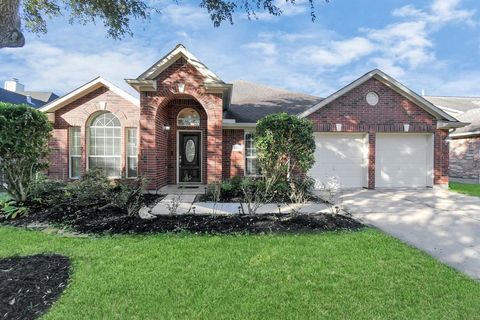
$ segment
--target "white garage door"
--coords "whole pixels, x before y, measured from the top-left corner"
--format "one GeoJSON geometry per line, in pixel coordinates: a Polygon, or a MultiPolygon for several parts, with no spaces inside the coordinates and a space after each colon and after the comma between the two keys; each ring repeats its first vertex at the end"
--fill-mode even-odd
{"type": "Polygon", "coordinates": [[[354,188],[361,187],[366,185],[367,169],[367,144],[366,135],[362,134],[325,134],[315,133],[315,140],[316,144],[315,157],[316,162],[308,174],[316,180],[316,188],[322,187],[322,183],[327,183],[333,176],[337,179],[341,188],[354,188]]]}
{"type": "Polygon", "coordinates": [[[420,187],[432,186],[433,154],[433,136],[425,134],[376,134],[376,159],[375,182],[376,188],[420,187]]]}

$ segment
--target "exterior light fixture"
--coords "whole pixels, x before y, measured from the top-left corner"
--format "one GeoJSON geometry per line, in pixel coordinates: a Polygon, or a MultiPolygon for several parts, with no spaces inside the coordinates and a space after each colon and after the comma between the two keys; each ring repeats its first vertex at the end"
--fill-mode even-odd
{"type": "Polygon", "coordinates": [[[402,125],[404,126],[404,132],[409,132],[410,126],[410,124],[406,124],[402,125]]]}
{"type": "Polygon", "coordinates": [[[338,124],[337,122],[336,127],[336,131],[342,131],[342,124],[338,124]]]}
{"type": "Polygon", "coordinates": [[[185,89],[185,84],[183,83],[178,83],[177,88],[179,93],[184,93],[185,89]]]}
{"type": "Polygon", "coordinates": [[[170,131],[171,127],[167,125],[166,125],[164,126],[163,127],[163,131],[167,132],[170,131]]]}

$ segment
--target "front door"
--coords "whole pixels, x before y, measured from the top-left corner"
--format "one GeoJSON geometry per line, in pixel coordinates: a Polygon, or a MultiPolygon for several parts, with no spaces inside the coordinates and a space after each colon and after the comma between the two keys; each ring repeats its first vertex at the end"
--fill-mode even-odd
{"type": "Polygon", "coordinates": [[[201,159],[200,142],[201,136],[200,132],[179,132],[179,182],[192,182],[197,183],[201,182],[201,159]]]}

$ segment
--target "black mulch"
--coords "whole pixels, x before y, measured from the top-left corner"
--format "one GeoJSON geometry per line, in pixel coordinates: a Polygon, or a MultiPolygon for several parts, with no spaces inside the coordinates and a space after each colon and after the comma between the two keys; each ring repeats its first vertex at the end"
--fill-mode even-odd
{"type": "Polygon", "coordinates": [[[193,215],[159,216],[153,219],[146,220],[135,216],[129,216],[118,210],[98,210],[93,208],[74,212],[51,212],[45,211],[37,212],[13,221],[4,221],[4,223],[21,226],[39,222],[65,225],[76,231],[83,233],[102,234],[106,233],[115,234],[125,234],[134,233],[138,234],[153,233],[180,232],[185,231],[193,233],[221,234],[248,233],[254,234],[263,233],[278,233],[287,232],[294,233],[345,230],[357,230],[365,226],[348,216],[326,214],[304,215],[273,214],[220,216],[200,215],[193,215]]]}
{"type": "Polygon", "coordinates": [[[13,257],[4,259],[0,259],[0,319],[35,319],[39,317],[48,310],[51,305],[57,300],[65,288],[69,277],[70,263],[67,257],[52,254],[52,255],[39,254],[38,255],[23,257],[13,257]]]}

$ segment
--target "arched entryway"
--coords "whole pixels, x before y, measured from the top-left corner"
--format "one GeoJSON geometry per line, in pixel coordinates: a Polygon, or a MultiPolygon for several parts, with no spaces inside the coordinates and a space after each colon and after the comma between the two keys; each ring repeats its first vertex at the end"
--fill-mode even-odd
{"type": "Polygon", "coordinates": [[[163,172],[159,170],[158,174],[165,184],[207,184],[207,113],[201,104],[193,97],[186,95],[179,95],[168,101],[165,105],[158,109],[157,116],[157,157],[160,161],[159,166],[167,169],[163,172]]]}

